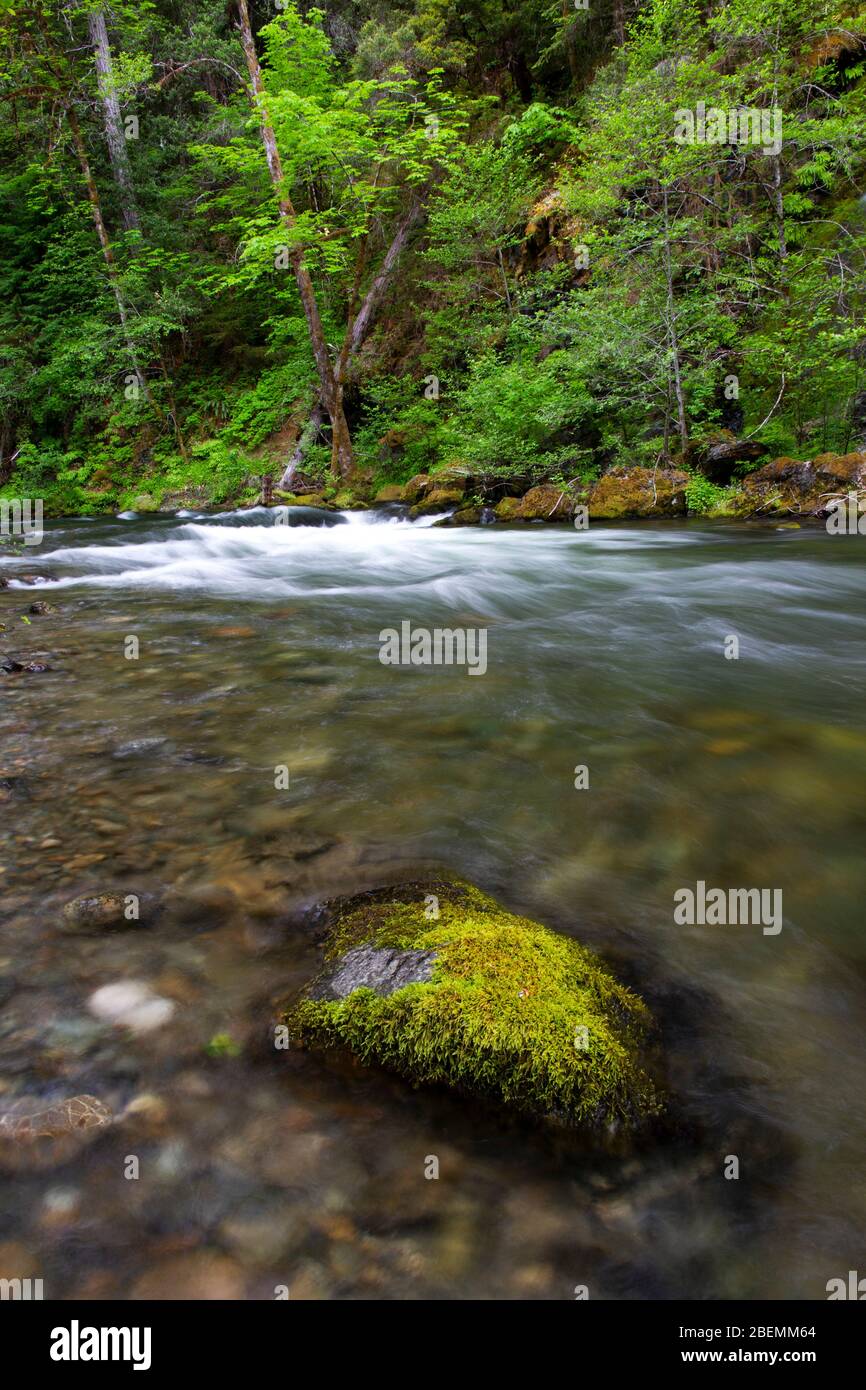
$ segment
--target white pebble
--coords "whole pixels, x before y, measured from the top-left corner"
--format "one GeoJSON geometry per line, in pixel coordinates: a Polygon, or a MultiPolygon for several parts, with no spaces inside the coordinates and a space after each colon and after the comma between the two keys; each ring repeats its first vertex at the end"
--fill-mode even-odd
{"type": "Polygon", "coordinates": [[[102,1020],[117,1026],[125,1027],[136,1033],[146,1033],[164,1025],[176,1011],[174,1003],[155,994],[147,984],[132,979],[100,987],[89,999],[88,1008],[93,1015],[102,1020]]]}

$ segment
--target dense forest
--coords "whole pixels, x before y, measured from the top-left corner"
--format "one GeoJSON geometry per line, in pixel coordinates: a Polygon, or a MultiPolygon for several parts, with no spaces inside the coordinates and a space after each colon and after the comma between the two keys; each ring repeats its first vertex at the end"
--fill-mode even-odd
{"type": "Polygon", "coordinates": [[[623,464],[685,469],[691,510],[723,509],[744,474],[779,456],[800,461],[866,444],[863,317],[866,253],[866,20],[855,0],[462,0],[349,0],[253,2],[24,3],[3,0],[0,82],[0,487],[5,497],[40,496],[54,514],[255,501],[265,478],[284,491],[347,501],[394,496],[413,475],[462,472],[482,501],[548,481],[560,496],[623,464]]]}

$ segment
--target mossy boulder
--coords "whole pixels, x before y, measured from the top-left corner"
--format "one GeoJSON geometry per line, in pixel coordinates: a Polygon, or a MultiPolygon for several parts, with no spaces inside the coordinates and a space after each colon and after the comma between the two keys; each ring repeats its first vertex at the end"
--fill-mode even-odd
{"type": "Polygon", "coordinates": [[[481,523],[481,507],[468,507],[464,506],[448,517],[442,519],[435,524],[446,527],[473,526],[481,523]]]}
{"type": "Polygon", "coordinates": [[[463,490],[447,487],[434,487],[418,502],[412,507],[410,513],[412,517],[431,514],[451,508],[460,506],[463,500],[463,490]]]}
{"type": "Polygon", "coordinates": [[[550,521],[563,521],[572,516],[574,500],[569,493],[562,488],[553,484],[543,484],[532,488],[520,500],[515,514],[518,519],[529,521],[537,520],[550,521]]]}
{"type": "Polygon", "coordinates": [[[687,509],[686,490],[690,475],[679,469],[669,468],[654,470],[636,466],[612,468],[595,483],[589,494],[588,503],[590,520],[618,519],[636,517],[660,517],[685,515],[687,509]]]}
{"type": "Polygon", "coordinates": [[[324,970],[284,1017],[295,1044],[348,1051],[364,1062],[392,1070],[415,1084],[444,1084],[463,1094],[482,1098],[522,1113],[595,1130],[637,1126],[662,1108],[658,1093],[643,1064],[642,1049],[652,1020],[644,1003],[611,975],[600,959],[582,945],[531,920],[513,915],[467,882],[442,878],[377,890],[327,904],[329,927],[324,970]]]}
{"type": "Polygon", "coordinates": [[[334,497],[333,505],[339,510],[369,510],[369,505],[361,492],[351,489],[343,489],[334,497]]]}
{"type": "Polygon", "coordinates": [[[327,510],[334,509],[334,501],[326,498],[323,493],[316,493],[294,494],[275,491],[274,496],[280,504],[285,506],[312,507],[327,510]]]}
{"type": "Polygon", "coordinates": [[[385,485],[376,492],[374,500],[376,504],[397,503],[402,501],[404,489],[401,485],[385,485]]]}
{"type": "Polygon", "coordinates": [[[466,465],[451,463],[436,471],[430,478],[432,487],[436,489],[444,488],[464,495],[473,479],[471,473],[466,465]]]}
{"type": "Polygon", "coordinates": [[[788,457],[779,457],[747,476],[743,483],[743,494],[749,510],[755,513],[824,515],[833,499],[866,486],[866,450],[843,455],[824,453],[808,461],[798,461],[788,457]]]}
{"type": "Polygon", "coordinates": [[[494,508],[494,513],[497,519],[501,521],[510,521],[518,519],[518,512],[521,499],[516,497],[506,496],[499,501],[494,508]]]}
{"type": "Polygon", "coordinates": [[[431,478],[426,474],[417,474],[408,480],[402,490],[402,500],[409,504],[414,504],[423,498],[433,485],[431,478]]]}

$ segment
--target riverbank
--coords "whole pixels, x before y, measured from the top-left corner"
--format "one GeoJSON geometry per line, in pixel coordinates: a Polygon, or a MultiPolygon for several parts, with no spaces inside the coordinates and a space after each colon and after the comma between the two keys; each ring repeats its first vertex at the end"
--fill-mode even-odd
{"type": "MultiPolygon", "coordinates": [[[[333,512],[392,506],[404,506],[410,519],[441,514],[443,526],[472,526],[504,522],[585,523],[702,516],[709,519],[812,518],[823,520],[852,494],[866,498],[866,450],[843,455],[826,453],[801,461],[785,457],[772,460],[739,478],[718,485],[702,472],[674,467],[613,467],[591,482],[552,480],[531,482],[506,476],[474,474],[469,468],[451,466],[437,472],[417,474],[404,483],[375,484],[369,475],[360,476],[350,487],[300,477],[295,492],[276,488],[272,474],[246,476],[227,492],[220,481],[216,491],[205,482],[177,491],[154,486],[126,497],[129,511],[140,513],[215,510],[226,512],[251,506],[306,506],[333,512]]],[[[90,499],[98,514],[120,500],[109,495],[90,499]]]]}

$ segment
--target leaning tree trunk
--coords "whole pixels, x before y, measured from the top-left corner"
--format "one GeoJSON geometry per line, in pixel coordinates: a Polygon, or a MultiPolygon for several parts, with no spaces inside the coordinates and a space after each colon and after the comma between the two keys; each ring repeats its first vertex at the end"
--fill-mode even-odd
{"type": "Polygon", "coordinates": [[[112,60],[104,11],[100,9],[91,12],[88,18],[89,34],[94,50],[99,92],[112,171],[118,192],[125,230],[140,230],[140,222],[129,161],[120,108],[115,85],[112,60]]]}
{"type": "MultiPolygon", "coordinates": [[[[332,431],[332,473],[346,482],[354,474],[354,460],[350,433],[343,409],[342,389],[337,379],[328,348],[312,281],[306,266],[302,248],[295,246],[289,253],[306,320],[323,402],[331,421],[332,431]]],[[[287,230],[292,232],[296,223],[296,213],[286,187],[276,134],[268,116],[260,65],[256,53],[250,24],[247,0],[238,0],[241,38],[251,83],[257,106],[264,149],[281,219],[287,230]]]]}
{"type": "MultiPolygon", "coordinates": [[[[373,280],[356,315],[350,317],[345,338],[335,371],[337,386],[342,389],[351,361],[368,335],[393,277],[399,258],[406,246],[413,230],[426,218],[426,212],[421,202],[415,202],[400,223],[379,270],[373,280]]],[[[321,397],[315,405],[281,477],[278,487],[287,491],[307,452],[319,436],[326,415],[321,397]]]]}

